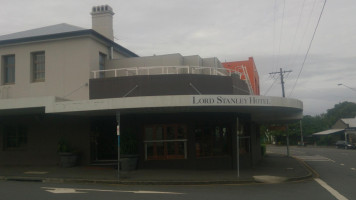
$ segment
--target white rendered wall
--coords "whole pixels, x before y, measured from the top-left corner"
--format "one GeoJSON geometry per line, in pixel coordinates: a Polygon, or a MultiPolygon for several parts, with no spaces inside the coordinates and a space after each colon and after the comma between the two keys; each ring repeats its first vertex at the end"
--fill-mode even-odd
{"type": "MultiPolygon", "coordinates": [[[[110,48],[96,40],[90,37],[76,37],[78,38],[65,39],[15,45],[3,47],[0,48],[0,56],[14,54],[15,56],[15,84],[4,85],[0,85],[0,99],[49,96],[54,96],[74,100],[82,100],[89,99],[89,88],[86,84],[89,80],[92,70],[98,70],[99,62],[99,52],[106,54],[109,60],[110,48]],[[31,52],[45,51],[45,81],[41,82],[32,82],[31,77],[31,52]]],[[[120,55],[115,53],[118,58],[120,55]]],[[[1,78],[4,78],[1,73],[1,78]]]]}

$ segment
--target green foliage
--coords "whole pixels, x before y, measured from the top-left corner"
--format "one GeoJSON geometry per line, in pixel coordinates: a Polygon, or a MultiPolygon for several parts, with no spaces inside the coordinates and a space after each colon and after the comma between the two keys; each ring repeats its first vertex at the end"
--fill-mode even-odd
{"type": "Polygon", "coordinates": [[[59,142],[58,145],[57,151],[60,153],[67,153],[72,152],[72,149],[69,144],[66,140],[62,138],[59,142]]]}
{"type": "Polygon", "coordinates": [[[324,117],[324,115],[317,115],[315,116],[305,115],[302,120],[303,134],[304,136],[308,136],[314,133],[319,132],[325,130],[329,128],[329,125],[325,122],[324,117]]]}
{"type": "Polygon", "coordinates": [[[263,157],[266,153],[266,144],[261,144],[261,154],[263,157]]]}
{"type": "Polygon", "coordinates": [[[308,136],[314,133],[326,130],[331,128],[339,119],[344,118],[354,118],[356,115],[356,103],[348,102],[341,102],[343,103],[336,104],[333,109],[328,109],[326,114],[324,114],[313,116],[308,115],[303,117],[302,121],[303,129],[303,134],[304,136],[308,136]]]}
{"type": "Polygon", "coordinates": [[[338,120],[341,118],[354,118],[356,115],[356,105],[355,103],[347,102],[341,102],[343,103],[336,104],[333,109],[328,109],[324,119],[325,121],[329,126],[329,128],[338,120]]]}
{"type": "MultiPolygon", "coordinates": [[[[356,103],[348,102],[341,102],[343,103],[335,104],[334,108],[328,109],[326,113],[319,115],[313,116],[307,115],[302,117],[302,130],[304,138],[310,136],[314,133],[326,130],[331,128],[339,119],[344,118],[354,118],[356,115],[356,103]]],[[[300,126],[300,122],[296,122],[289,125],[289,136],[291,145],[297,144],[300,139],[300,132],[301,134],[300,126]]],[[[279,143],[284,144],[286,140],[286,131],[279,131],[273,130],[268,132],[276,138],[277,144],[279,143]]],[[[324,137],[323,139],[317,141],[318,144],[323,145],[330,145],[332,138],[328,137],[324,137]]],[[[262,127],[261,130],[263,134],[267,129],[268,127],[262,127]]]]}
{"type": "Polygon", "coordinates": [[[316,141],[317,145],[331,145],[336,143],[332,141],[334,141],[330,135],[326,136],[325,136],[318,138],[320,139],[316,141]]]}

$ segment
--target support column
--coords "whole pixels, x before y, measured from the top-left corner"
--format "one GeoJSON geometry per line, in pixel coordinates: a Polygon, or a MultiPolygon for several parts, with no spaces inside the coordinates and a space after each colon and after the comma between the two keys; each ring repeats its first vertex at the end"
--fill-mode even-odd
{"type": "Polygon", "coordinates": [[[240,154],[239,156],[240,152],[239,141],[240,143],[239,138],[239,120],[237,116],[236,121],[236,139],[237,137],[236,143],[237,153],[236,151],[237,158],[236,156],[237,162],[237,178],[241,177],[240,176],[240,154]]]}
{"type": "Polygon", "coordinates": [[[120,179],[120,113],[118,110],[116,113],[117,129],[118,145],[118,166],[117,177],[119,181],[120,179]]]}
{"type": "Polygon", "coordinates": [[[286,133],[287,137],[286,135],[287,150],[287,157],[291,156],[290,155],[289,144],[289,127],[287,123],[286,128],[286,133]]]}

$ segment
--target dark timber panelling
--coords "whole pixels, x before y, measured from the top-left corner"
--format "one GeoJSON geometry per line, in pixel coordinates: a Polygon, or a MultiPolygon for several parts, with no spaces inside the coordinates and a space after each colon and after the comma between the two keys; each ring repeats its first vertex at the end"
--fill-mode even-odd
{"type": "Polygon", "coordinates": [[[142,96],[180,95],[191,95],[198,94],[194,87],[202,94],[227,94],[248,95],[248,88],[245,81],[239,79],[237,75],[229,76],[195,75],[189,74],[181,74],[179,75],[171,74],[169,75],[144,75],[138,76],[116,77],[108,78],[90,79],[90,99],[115,98],[124,97],[127,93],[127,97],[142,96]]]}

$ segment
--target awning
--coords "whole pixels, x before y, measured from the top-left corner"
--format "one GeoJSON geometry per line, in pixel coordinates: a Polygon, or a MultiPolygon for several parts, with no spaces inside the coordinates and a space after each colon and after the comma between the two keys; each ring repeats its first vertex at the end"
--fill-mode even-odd
{"type": "Polygon", "coordinates": [[[87,116],[108,115],[115,115],[118,110],[121,114],[172,113],[207,112],[216,112],[237,113],[250,114],[252,121],[262,123],[288,123],[300,120],[303,116],[303,103],[299,100],[290,98],[248,95],[167,95],[163,96],[150,96],[128,97],[102,99],[80,100],[65,100],[55,97],[39,97],[11,99],[0,100],[0,116],[13,114],[15,109],[22,111],[28,108],[36,109],[41,108],[43,113],[54,114],[83,115],[87,116]]]}
{"type": "Polygon", "coordinates": [[[344,131],[344,129],[329,129],[331,130],[327,130],[319,132],[312,134],[314,136],[320,136],[332,134],[339,132],[344,131]]]}

